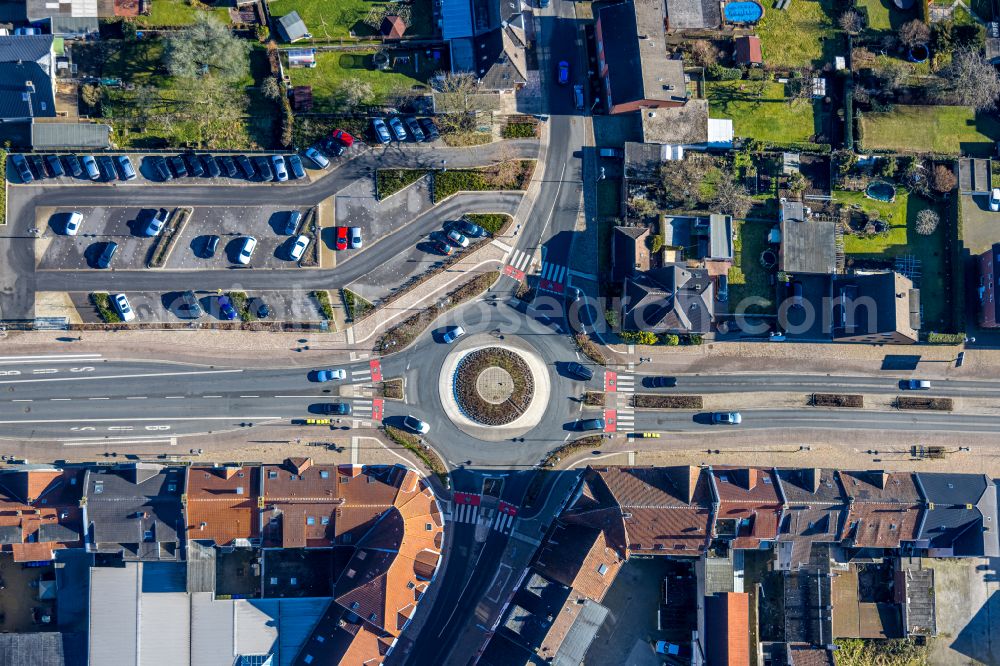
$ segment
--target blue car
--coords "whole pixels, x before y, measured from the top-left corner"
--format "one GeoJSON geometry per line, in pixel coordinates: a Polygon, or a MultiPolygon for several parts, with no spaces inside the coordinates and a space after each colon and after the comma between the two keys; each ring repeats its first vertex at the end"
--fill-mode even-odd
{"type": "Polygon", "coordinates": [[[301,160],[297,154],[291,154],[286,159],[292,177],[296,179],[305,178],[305,174],[301,160]]]}
{"type": "Polygon", "coordinates": [[[115,158],[124,180],[129,181],[135,179],[137,176],[131,161],[127,155],[120,155],[115,158]]]}
{"type": "Polygon", "coordinates": [[[558,65],[558,83],[561,85],[567,85],[569,81],[569,71],[570,73],[569,64],[567,61],[560,61],[558,65]]]}
{"type": "Polygon", "coordinates": [[[229,298],[223,295],[218,297],[219,313],[220,318],[226,320],[231,321],[236,319],[237,314],[229,298]]]}
{"type": "Polygon", "coordinates": [[[150,237],[155,237],[160,233],[167,219],[168,213],[166,209],[161,208],[159,211],[155,212],[143,228],[143,235],[150,237]]]}
{"type": "Polygon", "coordinates": [[[331,381],[335,379],[340,380],[346,379],[346,371],[342,369],[325,369],[314,372],[314,381],[322,383],[331,381]]]}
{"type": "Polygon", "coordinates": [[[27,161],[23,155],[19,154],[15,154],[11,156],[11,161],[17,171],[20,178],[23,183],[31,183],[34,179],[27,161]]]}
{"type": "Polygon", "coordinates": [[[455,326],[448,329],[442,336],[442,341],[447,344],[451,344],[461,337],[465,335],[465,331],[463,327],[459,326],[455,326]]]}
{"type": "Polygon", "coordinates": [[[376,137],[381,144],[388,144],[392,141],[392,137],[385,122],[382,118],[372,118],[372,125],[376,135],[376,137]]]}

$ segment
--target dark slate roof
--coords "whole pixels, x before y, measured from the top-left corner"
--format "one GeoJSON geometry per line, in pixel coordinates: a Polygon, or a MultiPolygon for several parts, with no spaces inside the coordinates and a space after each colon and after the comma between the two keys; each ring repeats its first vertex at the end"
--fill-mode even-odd
{"type": "Polygon", "coordinates": [[[706,269],[690,269],[678,264],[668,264],[661,268],[637,274],[626,280],[622,309],[622,327],[628,330],[651,331],[655,333],[669,332],[709,333],[714,317],[714,289],[706,269]]]}
{"type": "Polygon", "coordinates": [[[87,529],[91,542],[100,551],[124,549],[127,559],[176,559],[178,552],[179,534],[183,529],[183,514],[180,497],[183,492],[184,473],[182,469],[139,463],[110,469],[94,469],[87,472],[85,486],[87,529]],[[159,543],[168,546],[166,551],[161,550],[159,543]],[[151,540],[146,540],[146,532],[150,532],[151,540]]]}
{"type": "Polygon", "coordinates": [[[570,589],[563,585],[549,580],[537,573],[533,572],[514,596],[507,614],[502,623],[503,633],[511,640],[533,651],[542,645],[552,625],[570,594],[570,589]]]}
{"type": "Polygon", "coordinates": [[[45,71],[36,62],[18,62],[0,61],[0,119],[13,119],[35,117],[52,117],[56,116],[51,80],[45,71]],[[35,92],[30,92],[27,84],[30,80],[35,92]]]}
{"type": "Polygon", "coordinates": [[[5,525],[0,527],[0,544],[6,545],[9,544],[18,544],[22,542],[22,527],[19,525],[5,525]]]}
{"type": "Polygon", "coordinates": [[[916,475],[916,481],[928,503],[928,509],[921,524],[918,539],[928,541],[929,548],[952,548],[956,556],[996,556],[1000,554],[997,542],[997,487],[987,476],[941,473],[921,473],[916,475]]]}
{"type": "Polygon", "coordinates": [[[0,62],[4,63],[13,62],[40,62],[49,57],[52,46],[53,39],[52,35],[13,35],[9,36],[0,36],[0,62]]]}
{"type": "Polygon", "coordinates": [[[110,147],[110,126],[106,124],[95,123],[53,122],[41,122],[32,124],[31,138],[33,147],[37,150],[76,149],[94,149],[103,150],[110,147]]]}
{"type": "Polygon", "coordinates": [[[50,542],[69,543],[79,541],[81,538],[80,530],[65,524],[59,523],[44,523],[39,526],[39,541],[44,542],[50,542]]]}
{"type": "Polygon", "coordinates": [[[86,654],[86,648],[83,633],[38,632],[36,633],[0,633],[0,666],[84,666],[86,654]]]}
{"type": "Polygon", "coordinates": [[[919,290],[913,288],[912,282],[906,276],[893,272],[859,275],[838,275],[834,277],[832,295],[836,304],[842,295],[850,302],[856,303],[858,307],[846,310],[849,314],[854,309],[854,316],[846,320],[846,326],[841,325],[840,311],[835,310],[832,319],[833,324],[832,333],[834,338],[885,333],[899,332],[915,341],[918,335],[919,321],[919,290]],[[873,301],[877,306],[871,309],[863,305],[873,301]]]}
{"type": "Polygon", "coordinates": [[[524,62],[524,46],[512,30],[504,27],[476,37],[475,40],[477,75],[483,88],[489,90],[506,90],[515,88],[526,83],[526,66],[524,62]]]}

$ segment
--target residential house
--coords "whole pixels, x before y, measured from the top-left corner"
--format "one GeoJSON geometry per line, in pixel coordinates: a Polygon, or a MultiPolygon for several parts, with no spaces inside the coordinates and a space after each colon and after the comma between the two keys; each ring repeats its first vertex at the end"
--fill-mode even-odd
{"type": "Polygon", "coordinates": [[[912,344],[918,342],[921,325],[920,290],[915,288],[911,279],[897,272],[881,272],[883,273],[839,275],[835,276],[832,283],[831,306],[831,335],[834,341],[871,343],[912,344]]]}
{"type": "Polygon", "coordinates": [[[598,7],[595,18],[595,35],[597,43],[598,71],[604,94],[606,112],[614,114],[631,112],[643,109],[657,109],[683,106],[688,98],[682,60],[667,58],[664,41],[664,0],[626,0],[598,7]]]}
{"type": "Polygon", "coordinates": [[[727,592],[705,597],[704,611],[706,626],[705,644],[707,663],[713,666],[750,666],[750,656],[749,593],[727,592]]]}
{"type": "Polygon", "coordinates": [[[612,281],[618,283],[636,273],[648,271],[650,267],[650,252],[649,243],[651,236],[649,227],[643,226],[627,227],[615,226],[612,237],[612,281]]]}
{"type": "Polygon", "coordinates": [[[844,546],[852,548],[897,549],[903,544],[918,541],[920,526],[925,510],[925,504],[912,473],[875,471],[839,471],[839,479],[848,499],[848,511],[840,536],[844,546]]]}
{"type": "Polygon", "coordinates": [[[812,219],[808,208],[798,201],[781,201],[780,218],[781,247],[779,258],[779,270],[794,275],[801,273],[816,274],[834,274],[838,268],[837,245],[837,230],[836,223],[824,220],[812,219]]]}
{"type": "Polygon", "coordinates": [[[0,122],[27,121],[37,117],[52,117],[56,116],[54,99],[55,87],[55,56],[52,35],[1,35],[0,40],[0,122]]]}
{"type": "Polygon", "coordinates": [[[984,328],[1000,328],[1000,320],[997,309],[997,299],[1000,294],[1000,243],[997,243],[976,258],[979,276],[978,294],[979,298],[979,305],[978,324],[984,328]]]}
{"type": "Polygon", "coordinates": [[[813,543],[835,543],[839,541],[844,516],[849,502],[835,470],[814,468],[775,469],[778,486],[786,502],[777,536],[775,568],[779,570],[797,570],[809,562],[813,543]]]}
{"type": "Polygon", "coordinates": [[[649,331],[658,334],[704,334],[711,331],[715,316],[714,284],[708,271],[703,268],[688,268],[685,264],[674,263],[642,273],[637,273],[625,279],[621,307],[621,325],[624,330],[649,331]]]}
{"type": "Polygon", "coordinates": [[[53,560],[56,549],[82,547],[82,521],[80,507],[83,471],[79,469],[65,469],[42,465],[26,465],[0,468],[0,552],[11,553],[14,561],[21,563],[53,560]]]}
{"type": "Polygon", "coordinates": [[[715,29],[721,25],[722,19],[721,4],[710,0],[666,0],[666,24],[668,30],[673,31],[692,29],[715,29]]]}
{"type": "Polygon", "coordinates": [[[110,467],[89,468],[84,475],[83,518],[88,552],[114,554],[119,554],[127,561],[180,561],[182,557],[184,518],[181,498],[184,491],[185,470],[178,467],[166,467],[149,463],[131,463],[110,467]]]}
{"type": "Polygon", "coordinates": [[[528,80],[527,56],[526,51],[532,40],[531,14],[519,1],[486,0],[474,2],[470,0],[443,0],[441,4],[442,38],[449,43],[452,71],[470,71],[475,73],[483,91],[509,94],[523,87],[528,80]]]}
{"type": "Polygon", "coordinates": [[[257,504],[261,488],[260,467],[224,466],[193,466],[187,468],[185,501],[186,536],[189,541],[205,541],[217,546],[240,546],[247,547],[260,543],[260,510],[257,504]]]}
{"type": "Polygon", "coordinates": [[[599,528],[576,523],[557,521],[546,541],[542,546],[536,558],[535,569],[549,579],[577,591],[589,599],[601,602],[625,560],[609,542],[607,534],[599,528]]]}
{"type": "Polygon", "coordinates": [[[941,473],[917,473],[914,479],[928,505],[921,523],[917,537],[919,546],[925,548],[929,557],[1000,557],[998,522],[997,485],[988,477],[984,475],[941,473]]]}
{"type": "Polygon", "coordinates": [[[277,19],[277,28],[279,33],[284,40],[289,43],[293,43],[304,39],[308,39],[312,38],[303,20],[296,10],[277,19]]]}
{"type": "Polygon", "coordinates": [[[763,61],[760,38],[754,35],[738,36],[734,41],[734,59],[737,64],[749,67],[763,67],[763,61]]]}
{"type": "Polygon", "coordinates": [[[784,502],[781,495],[774,469],[753,468],[717,467],[709,467],[709,477],[714,500],[715,519],[713,536],[717,539],[727,541],[733,549],[758,549],[776,540],[784,502]]]}

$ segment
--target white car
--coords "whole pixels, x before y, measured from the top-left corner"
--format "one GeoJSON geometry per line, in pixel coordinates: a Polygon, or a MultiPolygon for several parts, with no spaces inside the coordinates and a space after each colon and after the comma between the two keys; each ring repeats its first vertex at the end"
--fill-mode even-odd
{"type": "Polygon", "coordinates": [[[419,434],[427,434],[429,431],[429,424],[411,415],[407,415],[403,420],[403,425],[408,429],[419,434]]]}
{"type": "Polygon", "coordinates": [[[467,237],[454,229],[448,232],[447,237],[449,241],[449,244],[463,248],[467,248],[469,245],[469,241],[467,237]]]}
{"type": "Polygon", "coordinates": [[[238,263],[244,265],[248,265],[257,244],[257,240],[251,236],[245,237],[237,259],[238,263]]]}
{"type": "Polygon", "coordinates": [[[296,238],[289,252],[290,260],[297,261],[301,259],[310,242],[310,238],[305,235],[298,235],[296,238]]]}
{"type": "Polygon", "coordinates": [[[65,231],[66,235],[74,236],[77,235],[83,220],[82,214],[78,212],[71,212],[66,224],[65,231]]]}
{"type": "Polygon", "coordinates": [[[132,309],[128,300],[125,294],[121,293],[113,296],[114,303],[121,317],[124,322],[130,322],[136,319],[136,315],[132,309]]]}
{"type": "Polygon", "coordinates": [[[989,201],[989,207],[991,211],[995,212],[1000,211],[1000,188],[994,188],[991,193],[989,201]]]}

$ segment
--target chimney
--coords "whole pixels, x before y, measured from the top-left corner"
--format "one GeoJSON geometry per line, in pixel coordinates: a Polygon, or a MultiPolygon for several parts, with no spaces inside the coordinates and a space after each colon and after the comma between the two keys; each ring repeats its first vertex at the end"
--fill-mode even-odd
{"type": "Polygon", "coordinates": [[[821,470],[817,468],[811,468],[806,471],[807,487],[814,493],[818,492],[821,482],[821,470]]]}
{"type": "Polygon", "coordinates": [[[734,476],[740,486],[747,490],[753,490],[758,484],[760,471],[757,469],[752,467],[735,470],[734,476]]]}
{"type": "Polygon", "coordinates": [[[32,94],[35,93],[35,88],[34,83],[32,80],[28,80],[26,81],[25,82],[25,86],[27,91],[32,94]]]}

